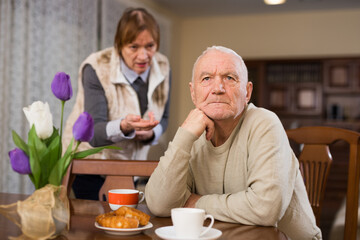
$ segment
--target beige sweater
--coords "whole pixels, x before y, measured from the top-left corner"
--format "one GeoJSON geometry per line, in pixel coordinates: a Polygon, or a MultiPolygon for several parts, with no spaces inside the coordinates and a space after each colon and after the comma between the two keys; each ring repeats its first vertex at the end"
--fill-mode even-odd
{"type": "Polygon", "coordinates": [[[298,161],[292,151],[285,132],[277,116],[271,112],[250,104],[229,138],[224,144],[215,148],[210,141],[206,141],[204,134],[198,139],[183,128],[179,129],[146,186],[146,199],[148,207],[156,215],[169,217],[171,208],[183,206],[191,193],[203,195],[196,204],[196,208],[201,208],[221,221],[254,225],[273,226],[277,227],[292,239],[321,239],[321,231],[316,225],[314,216],[306,192],[299,168],[298,161]]]}

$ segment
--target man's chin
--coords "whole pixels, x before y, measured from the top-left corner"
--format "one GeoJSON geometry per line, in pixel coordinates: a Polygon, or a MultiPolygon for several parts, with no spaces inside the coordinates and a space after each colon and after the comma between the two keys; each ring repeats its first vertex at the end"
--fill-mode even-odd
{"type": "Polygon", "coordinates": [[[230,118],[234,118],[234,115],[229,113],[219,112],[203,112],[212,120],[217,121],[226,120],[230,118]]]}

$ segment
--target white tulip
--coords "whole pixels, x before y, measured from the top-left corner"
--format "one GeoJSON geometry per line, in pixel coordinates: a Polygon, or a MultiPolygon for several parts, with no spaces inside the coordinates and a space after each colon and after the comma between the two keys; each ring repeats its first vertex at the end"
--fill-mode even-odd
{"type": "Polygon", "coordinates": [[[35,128],[37,136],[41,139],[46,139],[52,135],[53,131],[53,123],[52,116],[48,103],[44,103],[40,101],[37,101],[27,107],[24,107],[23,110],[31,128],[34,123],[35,127],[35,128]]]}

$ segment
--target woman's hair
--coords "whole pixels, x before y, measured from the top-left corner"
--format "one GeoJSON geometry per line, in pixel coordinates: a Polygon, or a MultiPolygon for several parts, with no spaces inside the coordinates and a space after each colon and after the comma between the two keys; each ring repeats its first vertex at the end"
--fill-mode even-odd
{"type": "Polygon", "coordinates": [[[114,43],[115,48],[121,56],[121,49],[127,44],[133,42],[140,33],[145,30],[148,30],[157,45],[157,51],[159,47],[160,38],[160,34],[159,27],[154,17],[143,8],[127,8],[124,12],[118,24],[117,29],[115,36],[114,43]]]}

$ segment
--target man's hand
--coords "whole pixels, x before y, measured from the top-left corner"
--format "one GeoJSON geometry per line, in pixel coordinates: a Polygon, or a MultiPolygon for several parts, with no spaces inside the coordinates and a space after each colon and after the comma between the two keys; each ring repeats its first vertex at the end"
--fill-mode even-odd
{"type": "Polygon", "coordinates": [[[193,134],[198,137],[200,137],[203,132],[206,131],[206,139],[209,140],[211,139],[214,133],[214,123],[211,119],[206,116],[204,112],[199,109],[196,108],[191,111],[184,122],[181,127],[185,129],[193,134]]]}
{"type": "MultiPolygon", "coordinates": [[[[127,135],[133,131],[147,131],[151,130],[157,125],[159,124],[159,121],[155,120],[154,118],[154,114],[151,112],[149,112],[149,120],[142,119],[139,115],[128,114],[121,122],[120,124],[120,128],[124,135],[127,135]]],[[[149,137],[150,133],[145,134],[149,137]]],[[[151,137],[154,131],[151,131],[151,137]]],[[[140,135],[144,135],[144,134],[140,134],[140,135]]]]}
{"type": "Polygon", "coordinates": [[[196,203],[198,200],[199,198],[200,200],[201,195],[199,195],[192,193],[186,202],[184,207],[193,208],[195,208],[196,203]]]}

